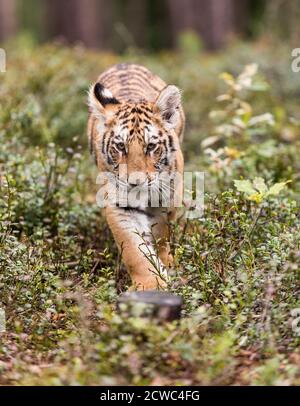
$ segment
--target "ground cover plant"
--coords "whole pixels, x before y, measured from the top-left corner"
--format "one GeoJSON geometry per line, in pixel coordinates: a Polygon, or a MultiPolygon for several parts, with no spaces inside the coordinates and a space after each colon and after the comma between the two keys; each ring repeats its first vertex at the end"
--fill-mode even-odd
{"type": "Polygon", "coordinates": [[[299,320],[300,315],[299,286],[300,239],[299,199],[300,173],[299,149],[300,145],[299,76],[291,71],[289,49],[262,42],[255,44],[234,44],[223,53],[209,55],[183,48],[176,53],[163,52],[154,56],[131,50],[121,57],[113,54],[87,51],[80,46],[69,48],[57,43],[36,47],[25,37],[6,46],[9,57],[7,73],[0,75],[0,309],[5,312],[6,330],[0,334],[0,384],[76,385],[143,384],[296,385],[300,383],[299,320]],[[87,117],[86,94],[89,85],[103,69],[121,60],[128,60],[144,64],[170,83],[174,83],[184,90],[183,97],[188,122],[184,144],[186,168],[205,172],[205,211],[201,219],[173,223],[172,248],[176,261],[168,289],[182,295],[184,300],[183,318],[179,321],[165,324],[151,323],[137,316],[124,319],[116,311],[116,298],[130,284],[111,235],[95,201],[96,171],[87,150],[85,131],[87,117]]]}

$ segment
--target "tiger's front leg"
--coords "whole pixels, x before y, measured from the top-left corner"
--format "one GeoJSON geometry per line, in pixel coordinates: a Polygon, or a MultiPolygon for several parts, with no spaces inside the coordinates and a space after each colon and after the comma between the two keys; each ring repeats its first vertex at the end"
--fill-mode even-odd
{"type": "Polygon", "coordinates": [[[134,288],[141,290],[160,289],[166,286],[167,280],[167,274],[166,269],[157,254],[153,243],[151,226],[156,219],[150,219],[147,214],[140,211],[130,209],[115,207],[106,207],[105,212],[107,220],[116,242],[121,252],[123,261],[130,275],[134,288]]]}
{"type": "Polygon", "coordinates": [[[169,213],[167,209],[162,209],[155,218],[155,224],[153,221],[152,232],[155,239],[158,255],[161,261],[168,270],[172,268],[174,261],[173,257],[171,253],[170,242],[169,244],[170,238],[170,227],[169,223],[172,218],[169,213]]]}

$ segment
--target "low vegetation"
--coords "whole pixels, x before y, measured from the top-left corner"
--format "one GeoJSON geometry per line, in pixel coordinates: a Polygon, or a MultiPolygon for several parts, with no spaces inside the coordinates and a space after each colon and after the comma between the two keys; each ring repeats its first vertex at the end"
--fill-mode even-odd
{"type": "Polygon", "coordinates": [[[299,298],[300,228],[299,208],[300,192],[300,149],[299,76],[290,70],[289,49],[262,43],[254,45],[236,44],[223,54],[206,55],[188,46],[175,53],[162,53],[153,57],[130,49],[125,56],[89,52],[80,47],[68,48],[58,44],[35,47],[25,38],[8,45],[8,70],[1,76],[0,99],[0,308],[5,311],[6,332],[0,333],[0,384],[75,385],[140,384],[300,385],[300,302],[299,298]],[[87,117],[86,94],[89,85],[102,70],[121,60],[129,60],[144,64],[170,83],[175,83],[184,90],[184,103],[188,121],[184,149],[187,169],[205,171],[205,208],[203,218],[173,223],[172,247],[176,262],[168,288],[184,298],[183,318],[179,321],[161,324],[137,317],[123,318],[116,311],[116,297],[129,286],[129,282],[109,230],[95,202],[96,171],[87,150],[85,131],[87,117]]]}

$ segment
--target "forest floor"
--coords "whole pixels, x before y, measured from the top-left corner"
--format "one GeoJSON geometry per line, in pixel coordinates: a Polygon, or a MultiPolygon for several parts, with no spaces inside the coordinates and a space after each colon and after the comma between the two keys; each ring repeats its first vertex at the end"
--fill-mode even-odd
{"type": "Polygon", "coordinates": [[[299,74],[292,73],[289,48],[264,42],[253,44],[238,43],[217,54],[198,52],[187,46],[176,53],[166,52],[149,56],[132,49],[122,56],[88,51],[79,46],[71,48],[56,44],[35,47],[26,37],[7,45],[8,64],[6,73],[1,74],[0,146],[0,306],[6,317],[6,332],[0,333],[0,384],[73,385],[145,384],[170,385],[300,385],[300,302],[299,298],[300,230],[299,208],[300,192],[300,149],[299,74]],[[187,169],[205,171],[205,210],[202,218],[172,224],[172,251],[176,260],[168,288],[184,298],[183,317],[178,321],[161,325],[138,317],[123,318],[115,311],[118,294],[128,288],[129,281],[108,228],[95,202],[96,170],[88,152],[85,131],[87,118],[86,91],[99,73],[114,63],[125,60],[143,64],[165,80],[183,89],[183,103],[188,118],[183,150],[187,169]]]}

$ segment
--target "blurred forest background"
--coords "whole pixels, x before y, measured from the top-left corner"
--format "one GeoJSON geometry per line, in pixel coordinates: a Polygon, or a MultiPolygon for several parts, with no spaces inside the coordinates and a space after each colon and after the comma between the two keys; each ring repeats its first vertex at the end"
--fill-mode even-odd
{"type": "Polygon", "coordinates": [[[300,73],[292,69],[292,49],[300,47],[300,0],[0,0],[0,43],[7,55],[7,70],[0,73],[0,385],[300,385],[300,123],[300,73]],[[126,61],[142,64],[166,81],[183,89],[183,104],[187,119],[183,148],[186,171],[205,171],[205,214],[204,218],[172,223],[171,246],[175,263],[170,275],[169,290],[183,297],[184,305],[180,322],[162,324],[135,316],[121,316],[116,310],[117,297],[131,285],[107,225],[95,202],[97,170],[87,148],[86,126],[88,111],[86,103],[87,90],[98,75],[113,64],[126,61]]]}
{"type": "Polygon", "coordinates": [[[155,50],[180,46],[180,33],[188,31],[199,38],[199,45],[212,50],[219,49],[228,43],[233,37],[238,36],[249,39],[268,33],[272,36],[277,36],[282,40],[289,40],[296,41],[299,36],[299,28],[300,4],[299,0],[177,0],[71,0],[0,0],[0,41],[4,41],[20,32],[27,32],[38,42],[43,42],[55,38],[60,38],[69,43],[81,42],[88,47],[102,49],[111,49],[118,52],[122,52],[129,47],[135,47],[151,50],[155,50]]]}

